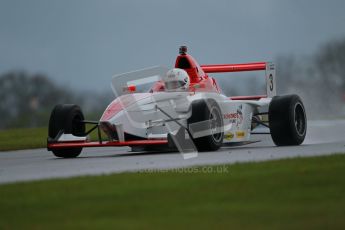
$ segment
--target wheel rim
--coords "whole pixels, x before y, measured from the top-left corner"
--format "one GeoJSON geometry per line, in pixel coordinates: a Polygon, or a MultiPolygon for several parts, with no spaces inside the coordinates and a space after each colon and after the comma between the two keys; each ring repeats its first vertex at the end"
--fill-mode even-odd
{"type": "Polygon", "coordinates": [[[306,129],[305,114],[303,106],[299,103],[298,102],[295,106],[294,113],[295,114],[294,118],[294,122],[296,130],[299,136],[301,136],[305,135],[306,129]]]}
{"type": "Polygon", "coordinates": [[[222,126],[221,114],[220,113],[216,107],[213,107],[210,114],[210,118],[209,118],[211,122],[210,123],[210,127],[211,135],[214,141],[217,142],[221,142],[222,140],[222,134],[221,130],[222,126]]]}

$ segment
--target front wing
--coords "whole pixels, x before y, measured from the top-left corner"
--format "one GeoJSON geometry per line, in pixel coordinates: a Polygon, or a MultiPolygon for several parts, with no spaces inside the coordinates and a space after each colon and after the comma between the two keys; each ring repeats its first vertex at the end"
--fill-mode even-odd
{"type": "Polygon", "coordinates": [[[156,145],[165,145],[169,143],[166,139],[162,139],[160,140],[141,140],[121,141],[101,141],[103,142],[95,141],[85,141],[65,142],[56,142],[50,143],[48,142],[47,146],[48,150],[57,149],[71,148],[88,147],[109,147],[130,146],[135,146],[156,145]]]}

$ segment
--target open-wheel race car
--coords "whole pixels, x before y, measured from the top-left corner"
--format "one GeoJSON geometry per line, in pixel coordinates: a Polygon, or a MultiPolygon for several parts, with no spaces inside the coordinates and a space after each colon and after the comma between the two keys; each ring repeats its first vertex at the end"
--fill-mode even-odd
{"type": "Polygon", "coordinates": [[[130,146],[134,151],[141,150],[178,150],[186,157],[192,157],[199,151],[216,151],[223,145],[230,145],[236,143],[250,142],[251,132],[257,125],[267,127],[274,143],[278,146],[291,145],[300,145],[305,139],[307,124],[304,106],[299,96],[295,95],[276,96],[276,86],[275,65],[270,62],[263,62],[239,64],[199,65],[191,55],[187,54],[187,47],[181,46],[173,69],[162,67],[154,67],[117,75],[112,78],[112,88],[116,97],[108,106],[98,121],[86,121],[80,106],[69,104],[56,105],[50,116],[47,147],[55,156],[69,158],[78,156],[84,147],[105,147],[130,146]],[[215,79],[207,74],[212,73],[240,72],[242,71],[265,71],[266,95],[244,96],[227,96],[223,94],[215,79]],[[98,131],[98,141],[90,141],[89,134],[94,131],[98,131]],[[94,124],[93,128],[86,130],[86,124],[94,124]]]}

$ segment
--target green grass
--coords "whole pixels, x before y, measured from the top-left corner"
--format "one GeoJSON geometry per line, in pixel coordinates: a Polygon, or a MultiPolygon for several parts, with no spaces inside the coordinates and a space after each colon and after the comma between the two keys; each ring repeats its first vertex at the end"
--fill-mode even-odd
{"type": "Polygon", "coordinates": [[[101,176],[85,177],[3,185],[0,186],[0,229],[155,229],[345,229],[345,155],[333,155],[323,157],[299,158],[259,163],[249,163],[223,166],[228,169],[228,173],[184,173],[171,171],[163,173],[129,173],[101,176]]]}
{"type": "MultiPolygon", "coordinates": [[[[48,128],[46,127],[39,128],[32,128],[12,129],[0,130],[0,151],[16,150],[25,149],[41,148],[45,148],[47,144],[48,128]]],[[[91,133],[91,140],[98,140],[97,134],[97,130],[91,133]]],[[[87,131],[93,126],[89,125],[91,126],[87,126],[87,131]]],[[[103,140],[106,134],[102,133],[103,140]]]]}
{"type": "Polygon", "coordinates": [[[24,128],[22,129],[15,129],[1,130],[0,133],[0,151],[13,150],[25,149],[40,148],[46,147],[48,131],[47,128],[24,128]]]}

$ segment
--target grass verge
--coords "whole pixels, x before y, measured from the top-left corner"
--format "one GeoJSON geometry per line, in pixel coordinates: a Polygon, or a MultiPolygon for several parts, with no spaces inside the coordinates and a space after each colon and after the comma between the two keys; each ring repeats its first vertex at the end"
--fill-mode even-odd
{"type": "MultiPolygon", "coordinates": [[[[45,148],[47,144],[48,128],[46,127],[39,128],[30,128],[14,129],[0,130],[0,151],[18,150],[25,149],[41,148],[45,148]]],[[[91,140],[98,140],[97,130],[90,134],[91,140]]],[[[93,127],[91,125],[87,125],[87,130],[93,127]]],[[[102,131],[102,136],[105,141],[105,135],[102,131]]]]}
{"type": "Polygon", "coordinates": [[[345,155],[304,158],[298,158],[258,163],[249,163],[223,166],[221,174],[218,166],[213,166],[213,172],[207,174],[203,169],[152,173],[127,173],[102,176],[85,177],[3,185],[0,186],[0,229],[119,229],[273,229],[343,229],[345,225],[345,155]]]}
{"type": "Polygon", "coordinates": [[[17,129],[1,130],[0,133],[0,151],[16,150],[23,149],[42,148],[46,147],[48,130],[44,127],[45,128],[29,128],[17,129]]]}

